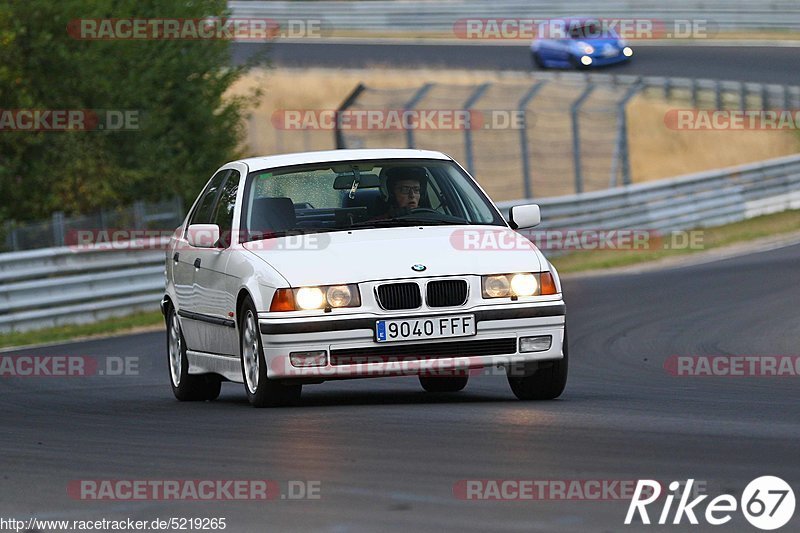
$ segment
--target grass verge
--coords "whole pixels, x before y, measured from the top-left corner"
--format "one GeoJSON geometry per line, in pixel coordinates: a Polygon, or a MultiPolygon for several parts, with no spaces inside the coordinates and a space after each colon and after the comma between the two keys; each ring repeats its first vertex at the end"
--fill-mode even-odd
{"type": "Polygon", "coordinates": [[[697,248],[671,248],[665,247],[653,250],[591,250],[574,252],[561,256],[552,258],[551,261],[561,274],[627,266],[679,256],[683,256],[752,240],[800,231],[800,210],[792,210],[776,214],[766,215],[727,225],[699,230],[702,244],[697,248]]]}
{"type": "Polygon", "coordinates": [[[129,316],[112,318],[90,324],[68,325],[32,331],[4,333],[0,335],[0,348],[57,342],[104,335],[138,331],[147,328],[163,325],[164,319],[159,310],[154,312],[139,313],[129,316]]]}

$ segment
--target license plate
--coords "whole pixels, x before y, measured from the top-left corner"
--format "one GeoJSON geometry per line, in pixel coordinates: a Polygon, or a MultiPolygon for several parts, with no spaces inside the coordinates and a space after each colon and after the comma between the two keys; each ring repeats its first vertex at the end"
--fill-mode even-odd
{"type": "Polygon", "coordinates": [[[376,321],[376,342],[388,342],[471,336],[476,335],[476,325],[474,315],[458,315],[442,317],[423,317],[410,319],[380,320],[376,321]]]}

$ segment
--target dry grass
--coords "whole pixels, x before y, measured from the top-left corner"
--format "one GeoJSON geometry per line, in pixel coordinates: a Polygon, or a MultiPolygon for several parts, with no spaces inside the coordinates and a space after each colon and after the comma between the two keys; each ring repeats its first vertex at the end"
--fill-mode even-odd
{"type": "MultiPolygon", "coordinates": [[[[276,128],[271,121],[274,111],[284,109],[336,109],[359,82],[371,88],[396,89],[396,100],[385,107],[398,108],[423,82],[467,86],[489,81],[506,86],[530,85],[532,77],[527,73],[428,69],[409,70],[389,69],[376,65],[366,69],[283,69],[271,71],[257,70],[241,80],[231,91],[238,95],[257,85],[264,90],[259,107],[252,112],[248,122],[247,152],[260,155],[301,151],[331,149],[335,146],[333,131],[290,131],[276,128]]],[[[669,108],[682,107],[650,96],[633,99],[628,113],[632,176],[635,183],[766,159],[800,152],[800,137],[794,132],[735,131],[731,132],[691,132],[669,130],[664,123],[664,114],[669,108]]],[[[476,131],[476,172],[482,184],[497,202],[521,197],[521,179],[516,131],[476,131]]],[[[444,150],[463,162],[461,132],[417,132],[418,147],[444,150]]],[[[551,174],[534,178],[535,195],[546,196],[573,193],[569,166],[566,170],[554,169],[551,174]]],[[[365,146],[405,147],[405,138],[401,132],[369,132],[365,146]]],[[[461,95],[470,92],[466,87],[437,87],[438,95],[461,95]]],[[[564,137],[558,149],[569,152],[571,140],[568,128],[559,128],[557,134],[564,137]]],[[[602,171],[593,189],[608,186],[602,171]]],[[[491,90],[484,100],[494,101],[491,90]]],[[[372,108],[384,106],[371,101],[372,108]]],[[[557,121],[551,120],[549,126],[554,127],[557,121]]],[[[559,89],[551,84],[550,91],[559,89]]]]}
{"type": "Polygon", "coordinates": [[[629,110],[631,161],[632,175],[635,181],[646,181],[768,159],[800,152],[800,137],[790,131],[690,131],[669,129],[664,124],[664,115],[670,109],[690,106],[678,106],[650,98],[638,97],[631,102],[629,110]]]}

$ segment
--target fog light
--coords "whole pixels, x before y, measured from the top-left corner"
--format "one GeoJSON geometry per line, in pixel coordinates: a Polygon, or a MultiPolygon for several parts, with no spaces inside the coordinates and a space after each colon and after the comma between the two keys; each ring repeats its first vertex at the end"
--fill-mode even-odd
{"type": "Polygon", "coordinates": [[[546,336],[522,337],[519,342],[520,344],[520,352],[537,352],[549,350],[552,344],[552,336],[548,335],[546,336]]]}
{"type": "Polygon", "coordinates": [[[623,55],[625,55],[626,57],[630,57],[633,55],[633,51],[630,47],[626,47],[624,48],[623,49],[623,55]]]}
{"type": "Polygon", "coordinates": [[[580,61],[583,65],[588,66],[592,64],[592,58],[588,56],[582,56],[580,61]]]}
{"type": "Polygon", "coordinates": [[[294,352],[290,352],[290,360],[293,367],[310,367],[325,366],[327,361],[327,352],[323,349],[318,351],[294,352]]]}

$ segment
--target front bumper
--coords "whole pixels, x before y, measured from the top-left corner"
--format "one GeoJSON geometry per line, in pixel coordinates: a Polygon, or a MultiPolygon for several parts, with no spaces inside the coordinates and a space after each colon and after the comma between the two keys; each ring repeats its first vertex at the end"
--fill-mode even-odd
{"type": "MultiPolygon", "coordinates": [[[[611,56],[604,56],[601,54],[593,54],[588,57],[592,57],[592,64],[588,67],[600,67],[624,62],[629,61],[632,57],[626,56],[621,52],[617,55],[611,56]]],[[[580,61],[580,54],[576,58],[577,61],[580,61]]]]}
{"type": "Polygon", "coordinates": [[[561,359],[564,334],[565,308],[563,300],[522,305],[483,306],[473,309],[444,312],[386,315],[353,315],[345,317],[326,317],[312,320],[304,319],[259,319],[263,348],[269,378],[278,379],[294,378],[312,380],[409,375],[479,369],[561,359]],[[388,343],[375,342],[375,322],[380,319],[423,317],[441,317],[474,313],[476,320],[476,332],[475,336],[388,343]],[[290,361],[289,353],[324,350],[327,354],[325,366],[295,368],[290,361]],[[524,336],[552,336],[550,348],[543,351],[521,353],[519,339],[524,336]]]}

